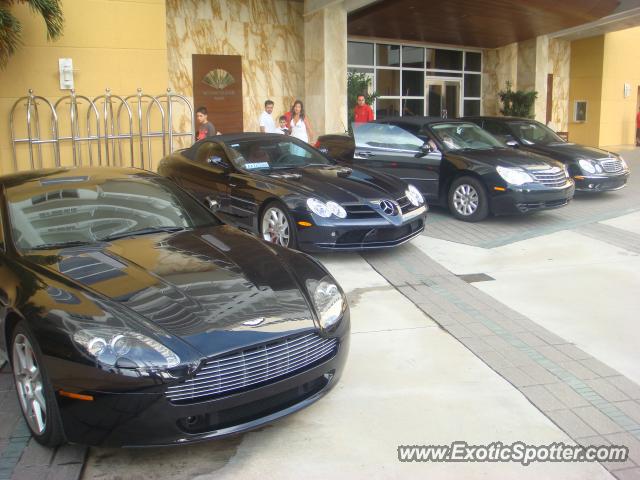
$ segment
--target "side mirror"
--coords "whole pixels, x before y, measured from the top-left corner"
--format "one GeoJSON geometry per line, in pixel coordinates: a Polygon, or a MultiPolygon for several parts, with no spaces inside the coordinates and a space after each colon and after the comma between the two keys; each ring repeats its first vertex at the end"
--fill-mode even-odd
{"type": "Polygon", "coordinates": [[[436,149],[431,146],[428,142],[426,142],[420,147],[419,148],[419,153],[415,156],[418,157],[423,157],[436,151],[436,149]]]}
{"type": "Polygon", "coordinates": [[[508,147],[515,148],[519,148],[519,144],[512,135],[506,135],[502,137],[504,142],[508,147]]]}
{"type": "Polygon", "coordinates": [[[227,163],[220,157],[215,155],[213,156],[208,157],[207,162],[208,164],[212,166],[216,166],[224,169],[228,169],[229,167],[227,163]]]}
{"type": "Polygon", "coordinates": [[[216,212],[219,208],[220,206],[218,201],[209,196],[205,197],[205,203],[208,208],[213,212],[216,212]]]}

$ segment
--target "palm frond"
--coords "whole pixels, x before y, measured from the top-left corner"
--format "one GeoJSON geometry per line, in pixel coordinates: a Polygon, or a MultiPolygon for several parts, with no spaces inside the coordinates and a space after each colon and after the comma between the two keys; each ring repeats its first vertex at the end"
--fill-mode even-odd
{"type": "Polygon", "coordinates": [[[4,69],[8,63],[8,59],[14,54],[17,48],[21,43],[20,39],[21,25],[17,19],[6,10],[0,7],[0,69],[4,69]]]}
{"type": "Polygon", "coordinates": [[[60,0],[16,0],[22,3],[26,3],[35,12],[40,14],[44,19],[47,30],[47,36],[49,40],[53,40],[57,38],[62,34],[64,25],[64,19],[62,9],[60,4],[60,0]]]}

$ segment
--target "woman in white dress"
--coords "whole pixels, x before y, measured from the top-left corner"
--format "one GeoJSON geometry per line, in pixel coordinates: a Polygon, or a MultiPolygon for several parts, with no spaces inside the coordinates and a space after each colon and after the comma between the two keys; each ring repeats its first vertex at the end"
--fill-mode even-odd
{"type": "Polygon", "coordinates": [[[305,114],[303,104],[300,100],[296,100],[291,108],[290,117],[290,135],[294,137],[309,143],[313,135],[310,122],[308,118],[305,114]]]}

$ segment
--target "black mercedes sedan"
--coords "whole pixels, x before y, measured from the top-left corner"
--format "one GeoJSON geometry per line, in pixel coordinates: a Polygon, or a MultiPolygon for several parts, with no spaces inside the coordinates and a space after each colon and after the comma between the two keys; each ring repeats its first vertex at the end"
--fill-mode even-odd
{"type": "Polygon", "coordinates": [[[349,310],[341,287],[319,263],[307,255],[259,240],[221,222],[195,199],[163,176],[135,169],[85,168],[35,171],[0,177],[0,355],[10,360],[19,402],[30,430],[38,442],[51,447],[66,442],[114,446],[173,445],[215,438],[254,428],[299,410],[320,398],[336,384],[343,370],[349,347],[349,310]]]}
{"type": "Polygon", "coordinates": [[[623,188],[626,184],[630,174],[630,169],[622,156],[616,153],[565,141],[552,130],[543,124],[534,120],[514,117],[468,117],[467,120],[474,122],[510,146],[526,151],[542,154],[561,162],[567,166],[570,174],[575,182],[576,190],[587,192],[597,192],[617,190],[623,188]]]}
{"type": "Polygon", "coordinates": [[[197,142],[191,147],[164,158],[159,165],[158,173],[175,181],[212,209],[224,222],[246,230],[279,245],[311,252],[331,250],[355,250],[390,247],[409,241],[423,231],[427,209],[420,191],[412,185],[394,177],[368,169],[340,164],[307,144],[292,137],[276,134],[243,133],[210,137],[197,142]]]}
{"type": "Polygon", "coordinates": [[[460,220],[475,222],[485,219],[490,213],[496,215],[517,214],[561,207],[567,204],[574,196],[574,184],[563,165],[547,157],[510,148],[472,122],[425,117],[396,117],[354,126],[354,138],[344,135],[328,135],[319,139],[318,148],[325,150],[327,154],[346,162],[396,176],[416,186],[429,204],[448,206],[453,215],[460,220]]]}

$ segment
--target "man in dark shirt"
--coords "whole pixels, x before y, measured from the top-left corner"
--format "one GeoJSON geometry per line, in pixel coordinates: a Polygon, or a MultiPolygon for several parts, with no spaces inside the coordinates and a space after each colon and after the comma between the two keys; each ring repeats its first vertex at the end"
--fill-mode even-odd
{"type": "Polygon", "coordinates": [[[370,122],[374,120],[374,115],[373,111],[370,106],[365,103],[365,96],[361,94],[357,98],[357,104],[354,109],[354,123],[366,123],[370,122]]]}
{"type": "Polygon", "coordinates": [[[210,136],[214,136],[216,132],[214,125],[208,121],[208,113],[206,107],[203,106],[198,108],[196,112],[196,119],[198,126],[196,140],[201,140],[205,138],[210,136]]]}

